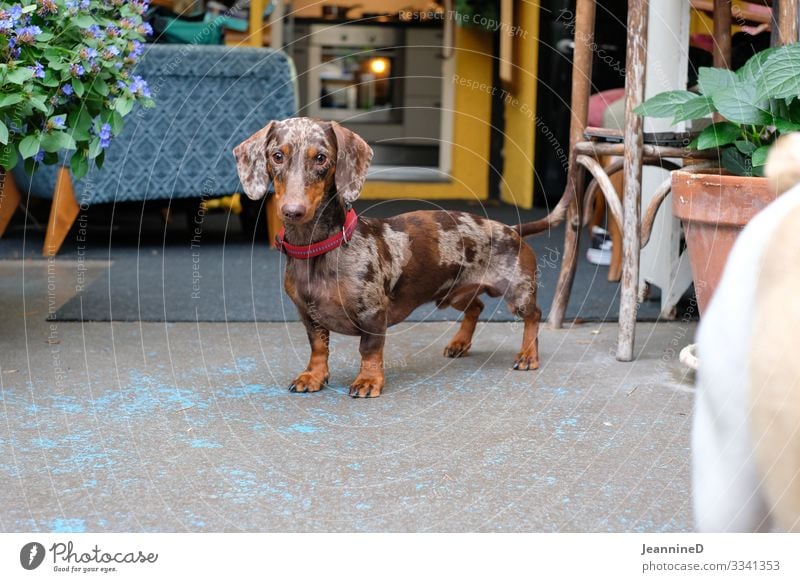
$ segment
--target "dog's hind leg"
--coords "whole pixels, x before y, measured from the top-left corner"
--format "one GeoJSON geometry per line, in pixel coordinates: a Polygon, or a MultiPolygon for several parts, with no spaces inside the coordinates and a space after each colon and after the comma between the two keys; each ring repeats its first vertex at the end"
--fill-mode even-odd
{"type": "Polygon", "coordinates": [[[466,354],[470,348],[472,339],[480,314],[484,307],[483,302],[478,298],[476,294],[469,294],[450,302],[449,305],[464,313],[464,317],[462,321],[459,329],[455,335],[444,349],[444,356],[452,358],[460,357],[466,354]]]}
{"type": "Polygon", "coordinates": [[[512,313],[523,319],[524,327],[522,345],[513,365],[513,369],[522,371],[533,370],[539,368],[538,345],[538,334],[541,317],[541,311],[537,305],[536,261],[533,253],[527,245],[523,245],[520,250],[517,267],[518,275],[506,294],[506,301],[512,313]]]}

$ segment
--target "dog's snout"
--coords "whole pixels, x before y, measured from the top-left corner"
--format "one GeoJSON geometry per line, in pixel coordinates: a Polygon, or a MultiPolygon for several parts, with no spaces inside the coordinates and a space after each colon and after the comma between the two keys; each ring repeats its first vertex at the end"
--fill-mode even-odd
{"type": "Polygon", "coordinates": [[[301,219],[306,215],[307,210],[305,206],[301,204],[286,204],[282,206],[281,211],[284,219],[290,221],[296,221],[301,219]]]}

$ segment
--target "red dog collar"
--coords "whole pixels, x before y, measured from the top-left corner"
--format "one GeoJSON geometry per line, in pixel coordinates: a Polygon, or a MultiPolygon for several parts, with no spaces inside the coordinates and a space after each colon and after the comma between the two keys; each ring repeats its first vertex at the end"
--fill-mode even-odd
{"type": "Polygon", "coordinates": [[[277,246],[279,251],[293,258],[306,260],[329,252],[349,242],[356,228],[358,219],[356,212],[351,208],[346,215],[344,224],[341,231],[330,237],[319,242],[308,245],[293,245],[285,241],[285,228],[282,227],[276,237],[277,246]]]}

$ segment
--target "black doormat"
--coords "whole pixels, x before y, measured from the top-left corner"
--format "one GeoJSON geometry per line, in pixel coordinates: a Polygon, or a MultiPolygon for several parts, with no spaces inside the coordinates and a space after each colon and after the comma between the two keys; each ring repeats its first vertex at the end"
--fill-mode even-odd
{"type": "MultiPolygon", "coordinates": [[[[282,288],[283,256],[264,245],[247,242],[235,220],[216,216],[214,220],[207,220],[202,238],[193,242],[188,232],[174,225],[165,231],[151,215],[149,226],[143,227],[147,219],[136,218],[133,225],[114,225],[114,235],[98,236],[97,232],[110,227],[95,224],[94,243],[81,251],[86,258],[113,260],[108,270],[57,310],[55,319],[61,321],[103,321],[208,322],[297,321],[298,315],[282,288]]],[[[606,281],[608,268],[592,265],[584,259],[589,236],[583,236],[567,318],[589,321],[615,321],[618,317],[620,285],[606,281]]],[[[460,201],[440,202],[407,200],[390,202],[362,201],[357,206],[359,212],[371,216],[388,216],[411,210],[441,208],[468,211],[510,224],[537,219],[545,214],[544,210],[522,211],[507,205],[485,205],[460,201]]],[[[539,304],[546,316],[550,309],[560,266],[563,243],[563,227],[526,239],[537,254],[539,265],[539,304]]],[[[30,231],[23,246],[18,235],[0,240],[0,258],[35,258],[42,242],[30,231]]],[[[452,309],[438,310],[432,305],[424,305],[409,316],[411,321],[450,321],[459,319],[461,313],[452,309]]],[[[486,321],[514,321],[502,300],[482,296],[486,307],[480,319],[486,321]]],[[[655,295],[638,308],[639,321],[655,321],[659,315],[659,298],[655,295]]],[[[75,260],[76,247],[68,240],[58,259],[75,260]]]]}

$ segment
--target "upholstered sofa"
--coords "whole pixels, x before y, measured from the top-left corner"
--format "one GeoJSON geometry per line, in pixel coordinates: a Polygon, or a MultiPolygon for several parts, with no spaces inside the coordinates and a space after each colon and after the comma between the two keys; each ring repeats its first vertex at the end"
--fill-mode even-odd
{"type": "Polygon", "coordinates": [[[92,169],[84,178],[60,185],[54,197],[59,166],[42,166],[30,177],[20,166],[14,170],[14,177],[20,194],[53,198],[45,252],[57,252],[80,206],[121,201],[211,197],[231,194],[241,190],[232,151],[233,147],[265,125],[268,120],[292,117],[298,108],[294,65],[286,54],[271,49],[220,46],[155,44],[150,46],[136,70],[148,81],[156,104],[154,108],[134,110],[125,120],[124,129],[108,148],[102,170],[92,169]]]}

